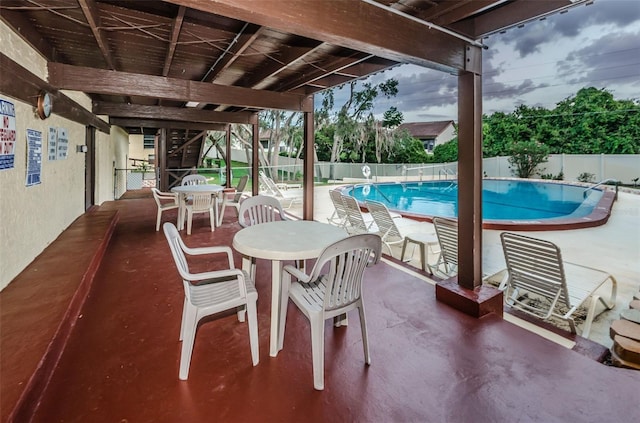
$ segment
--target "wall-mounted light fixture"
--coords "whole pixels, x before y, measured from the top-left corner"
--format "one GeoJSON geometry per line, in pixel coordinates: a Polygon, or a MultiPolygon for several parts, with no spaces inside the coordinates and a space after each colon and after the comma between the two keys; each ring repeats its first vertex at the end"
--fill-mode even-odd
{"type": "Polygon", "coordinates": [[[76,150],[79,153],[87,153],[88,149],[87,145],[77,145],[76,150]]]}

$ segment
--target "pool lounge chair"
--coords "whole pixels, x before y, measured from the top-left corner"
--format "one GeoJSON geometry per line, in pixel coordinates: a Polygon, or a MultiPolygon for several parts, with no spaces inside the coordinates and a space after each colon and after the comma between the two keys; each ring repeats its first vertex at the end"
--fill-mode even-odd
{"type": "MultiPolygon", "coordinates": [[[[365,204],[371,214],[375,223],[378,228],[383,244],[388,250],[390,255],[393,256],[391,246],[405,243],[406,236],[413,237],[416,239],[423,238],[430,233],[429,229],[425,228],[424,232],[420,232],[420,236],[415,233],[406,233],[398,223],[403,220],[394,218],[385,205],[380,202],[366,200],[365,204]]],[[[428,248],[434,253],[433,246],[438,244],[435,234],[432,234],[433,240],[427,243],[428,248]]],[[[422,258],[425,270],[429,267],[425,250],[425,253],[422,258]]],[[[416,224],[427,226],[425,223],[416,222],[416,224]]],[[[403,221],[409,221],[408,218],[403,221]]]]}
{"type": "MultiPolygon", "coordinates": [[[[435,265],[431,267],[432,273],[438,276],[448,278],[457,274],[458,270],[458,225],[457,220],[440,217],[434,217],[433,222],[440,247],[440,255],[435,265]]],[[[502,277],[498,289],[504,290],[506,283],[506,273],[502,267],[502,264],[487,260],[487,255],[483,255],[483,281],[486,282],[500,276],[502,277]]]]}
{"type": "Polygon", "coordinates": [[[569,323],[572,333],[576,333],[574,314],[579,307],[589,301],[587,314],[581,336],[588,338],[598,301],[608,310],[614,307],[618,282],[612,275],[604,271],[577,264],[562,261],[560,248],[552,242],[509,232],[500,234],[507,267],[508,275],[505,294],[506,304],[511,307],[544,320],[555,316],[569,323]],[[597,292],[607,281],[611,281],[611,290],[608,301],[603,299],[597,292]],[[541,299],[534,304],[530,303],[531,296],[541,299]],[[521,295],[528,292],[528,296],[521,295]]]}
{"type": "Polygon", "coordinates": [[[342,195],[342,199],[346,210],[349,224],[346,228],[350,234],[371,233],[378,233],[379,230],[370,213],[363,213],[356,199],[348,195],[342,195]]]}
{"type": "Polygon", "coordinates": [[[301,201],[303,194],[302,189],[281,189],[271,178],[261,171],[259,172],[260,188],[260,194],[276,197],[281,203],[286,204],[285,208],[289,208],[295,203],[301,201]]]}

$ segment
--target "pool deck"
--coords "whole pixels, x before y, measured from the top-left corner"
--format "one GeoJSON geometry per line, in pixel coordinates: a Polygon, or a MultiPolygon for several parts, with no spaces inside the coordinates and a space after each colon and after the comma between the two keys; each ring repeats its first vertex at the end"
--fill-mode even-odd
{"type": "MultiPolygon", "coordinates": [[[[633,193],[622,190],[618,194],[618,199],[614,202],[610,217],[606,224],[600,226],[568,230],[548,230],[531,232],[511,231],[523,233],[556,243],[561,249],[564,260],[601,269],[609,272],[617,279],[618,289],[615,308],[602,313],[595,317],[590,333],[589,339],[607,347],[612,344],[609,334],[610,324],[619,318],[620,311],[627,308],[640,288],[640,192],[633,193]]],[[[504,268],[504,260],[499,235],[503,230],[483,229],[483,251],[486,256],[483,261],[491,264],[491,270],[504,268]]],[[[328,217],[333,213],[333,207],[327,191],[340,185],[320,186],[315,187],[314,212],[315,220],[326,222],[328,217]]],[[[402,225],[410,232],[419,231],[434,232],[432,223],[420,222],[403,219],[402,225]]],[[[296,215],[302,214],[300,207],[295,205],[287,210],[296,215]]],[[[421,266],[416,256],[409,263],[417,267],[421,266]]],[[[608,295],[609,286],[605,285],[602,289],[603,295],[608,295]]],[[[394,249],[394,257],[399,258],[400,248],[394,249]]],[[[528,325],[533,330],[538,330],[536,326],[528,325]]]]}

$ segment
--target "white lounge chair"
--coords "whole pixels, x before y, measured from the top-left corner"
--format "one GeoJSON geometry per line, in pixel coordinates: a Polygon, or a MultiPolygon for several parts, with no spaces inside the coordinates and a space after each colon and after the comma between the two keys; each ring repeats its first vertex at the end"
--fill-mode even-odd
{"type": "Polygon", "coordinates": [[[598,301],[607,309],[614,308],[617,289],[617,281],[612,275],[604,271],[581,265],[563,261],[559,247],[552,242],[514,233],[503,232],[501,238],[508,274],[505,293],[506,305],[545,320],[555,316],[569,323],[572,333],[576,333],[576,324],[573,316],[577,308],[589,300],[588,310],[581,336],[588,338],[598,301]],[[608,301],[603,299],[596,291],[607,281],[611,281],[611,290],[608,301]],[[524,292],[544,299],[534,306],[521,296],[524,292]]]}
{"type": "Polygon", "coordinates": [[[346,228],[350,234],[369,233],[374,233],[378,234],[379,230],[370,213],[367,212],[363,213],[356,199],[348,195],[342,195],[342,200],[346,210],[349,224],[346,228]]]}
{"type": "MultiPolygon", "coordinates": [[[[458,271],[458,224],[457,220],[440,217],[434,217],[433,221],[440,248],[440,255],[435,265],[431,267],[433,273],[439,276],[447,278],[456,275],[458,271]]],[[[502,267],[502,264],[487,260],[487,256],[483,254],[483,281],[487,282],[494,279],[499,276],[503,276],[499,286],[499,290],[504,290],[506,283],[506,273],[502,267]]]]}
{"type": "Polygon", "coordinates": [[[180,380],[187,380],[198,322],[203,318],[227,310],[236,309],[239,322],[245,322],[245,312],[248,316],[249,337],[253,366],[257,365],[259,361],[257,310],[256,305],[258,294],[249,276],[241,270],[234,267],[233,254],[231,248],[227,246],[220,246],[191,248],[186,246],[182,240],[175,226],[168,222],[163,225],[163,230],[168,243],[179,274],[182,279],[185,294],[183,307],[181,328],[179,338],[182,342],[179,375],[180,380]],[[186,256],[226,254],[227,258],[227,268],[199,273],[191,273],[186,256]]]}
{"type": "Polygon", "coordinates": [[[282,294],[280,307],[283,311],[280,323],[279,345],[283,345],[286,322],[286,312],[289,297],[310,321],[314,386],[316,390],[324,389],[324,321],[333,317],[337,325],[344,320],[347,312],[357,308],[359,313],[365,360],[367,365],[371,364],[364,306],[362,299],[362,285],[365,268],[378,262],[381,254],[381,238],[372,234],[359,234],[340,240],[325,248],[308,275],[291,265],[285,265],[282,280],[282,294]],[[296,282],[291,281],[292,275],[296,278],[296,282]]]}
{"type": "MultiPolygon", "coordinates": [[[[433,247],[439,243],[434,233],[430,233],[429,228],[425,227],[424,232],[420,232],[420,236],[413,233],[404,232],[406,231],[397,225],[401,220],[393,217],[386,206],[383,203],[375,201],[365,201],[365,204],[375,223],[379,231],[383,244],[389,250],[389,254],[393,256],[391,245],[404,244],[406,236],[413,237],[414,240],[425,239],[425,235],[432,235],[431,240],[427,242],[427,247],[435,254],[433,247]]],[[[425,251],[423,258],[423,268],[429,267],[425,251]]],[[[416,221],[415,224],[421,224],[416,221]]],[[[414,225],[411,229],[415,229],[414,225]]]]}
{"type": "Polygon", "coordinates": [[[303,194],[303,190],[298,188],[296,189],[288,189],[284,190],[262,171],[259,172],[260,188],[261,194],[266,195],[273,196],[286,205],[286,209],[290,207],[295,203],[301,201],[303,194]]]}
{"type": "Polygon", "coordinates": [[[329,217],[327,219],[329,223],[341,227],[346,228],[349,224],[347,212],[346,208],[342,200],[342,194],[338,189],[334,189],[329,191],[330,198],[334,207],[334,213],[329,217]]]}

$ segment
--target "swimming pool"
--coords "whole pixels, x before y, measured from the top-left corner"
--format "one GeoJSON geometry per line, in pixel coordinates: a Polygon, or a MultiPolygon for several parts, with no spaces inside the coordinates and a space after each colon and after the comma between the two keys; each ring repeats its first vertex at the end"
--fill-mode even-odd
{"type": "MultiPolygon", "coordinates": [[[[513,179],[484,179],[483,184],[483,227],[494,229],[546,230],[551,229],[570,229],[604,224],[610,215],[609,192],[596,189],[588,190],[585,195],[586,187],[564,183],[513,179]]],[[[369,200],[382,202],[390,209],[409,217],[430,220],[433,216],[457,217],[457,180],[421,182],[364,184],[347,187],[343,192],[353,196],[361,202],[369,200]]]]}

